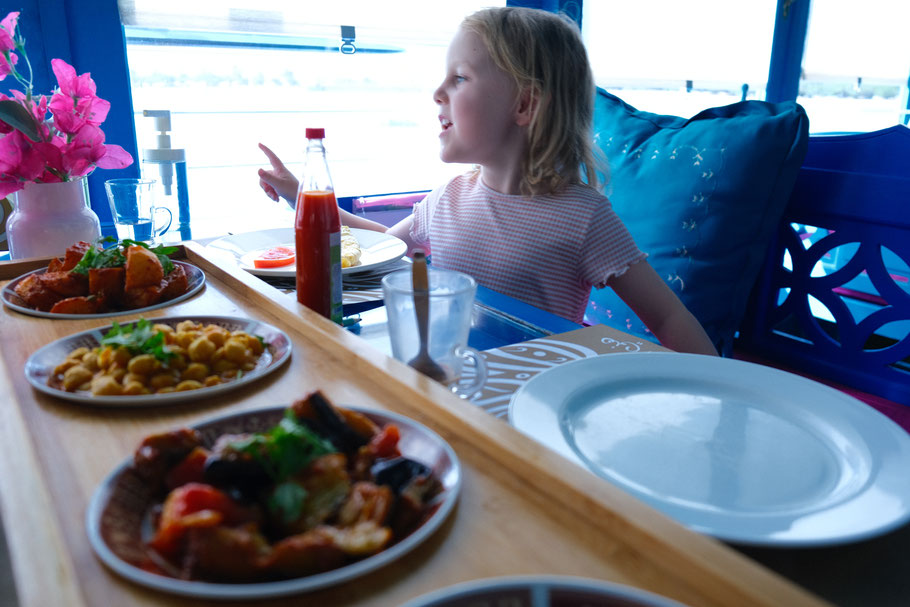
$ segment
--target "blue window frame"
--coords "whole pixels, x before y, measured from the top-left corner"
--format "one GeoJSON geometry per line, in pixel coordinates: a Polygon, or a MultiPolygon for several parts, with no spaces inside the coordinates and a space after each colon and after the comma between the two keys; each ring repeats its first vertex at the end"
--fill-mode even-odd
{"type": "MultiPolygon", "coordinates": [[[[28,48],[35,74],[36,91],[50,91],[55,82],[48,63],[51,57],[61,57],[72,63],[78,72],[91,72],[101,96],[112,103],[111,111],[103,127],[108,140],[119,144],[129,151],[137,161],[131,167],[118,171],[98,171],[89,178],[91,195],[96,211],[105,223],[110,222],[110,213],[104,201],[103,180],[114,177],[135,176],[139,173],[139,157],[127,65],[124,29],[120,22],[117,0],[20,0],[20,26],[28,42],[28,48]]],[[[773,101],[797,99],[801,62],[809,17],[809,0],[778,0],[766,99],[773,101]]],[[[581,21],[582,0],[510,0],[507,4],[537,7],[549,10],[561,10],[581,21]]]]}

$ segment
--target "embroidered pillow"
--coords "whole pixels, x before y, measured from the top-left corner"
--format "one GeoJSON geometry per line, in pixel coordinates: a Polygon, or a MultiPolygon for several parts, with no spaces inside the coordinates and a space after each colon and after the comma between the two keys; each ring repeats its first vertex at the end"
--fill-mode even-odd
{"type": "MultiPolygon", "coordinates": [[[[602,89],[598,89],[594,117],[594,137],[610,164],[607,193],[616,212],[629,229],[639,248],[649,254],[648,260],[702,324],[720,353],[731,353],[733,337],[743,317],[745,307],[771,237],[780,219],[805,154],[808,140],[808,119],[803,108],[794,102],[776,103],[749,101],[704,110],[690,119],[639,111],[602,89]]],[[[643,324],[611,289],[594,290],[586,314],[586,322],[600,322],[654,340],[643,324]]]]}

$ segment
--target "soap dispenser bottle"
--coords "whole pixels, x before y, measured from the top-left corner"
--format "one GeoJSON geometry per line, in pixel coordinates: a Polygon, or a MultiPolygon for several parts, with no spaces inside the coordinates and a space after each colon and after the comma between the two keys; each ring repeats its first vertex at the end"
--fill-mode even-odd
{"type": "Polygon", "coordinates": [[[157,147],[152,149],[143,149],[143,163],[158,164],[159,179],[161,186],[159,193],[159,201],[172,210],[177,209],[178,224],[181,240],[188,240],[192,238],[190,223],[190,215],[187,186],[186,163],[185,150],[172,148],[170,133],[171,127],[170,110],[143,110],[143,117],[153,117],[157,133],[157,147]]]}

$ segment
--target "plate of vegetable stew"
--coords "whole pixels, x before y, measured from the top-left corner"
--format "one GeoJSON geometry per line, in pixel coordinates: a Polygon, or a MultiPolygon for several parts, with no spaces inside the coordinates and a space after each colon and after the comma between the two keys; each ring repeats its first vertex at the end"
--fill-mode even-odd
{"type": "MultiPolygon", "coordinates": [[[[287,334],[272,325],[249,318],[218,316],[182,316],[157,318],[152,322],[141,318],[134,323],[114,324],[85,331],[55,341],[39,349],[27,359],[24,370],[25,377],[36,390],[58,398],[99,407],[137,407],[167,405],[214,396],[247,385],[277,370],[291,356],[292,344],[287,334]],[[240,365],[234,373],[213,367],[194,378],[205,384],[194,389],[185,389],[156,393],[132,393],[128,390],[101,390],[100,394],[79,386],[64,388],[67,368],[61,368],[73,352],[80,349],[101,355],[102,345],[123,346],[131,356],[118,363],[127,375],[134,372],[140,381],[149,381],[154,378],[152,369],[133,369],[128,366],[130,360],[141,357],[158,371],[176,370],[178,366],[171,358],[172,350],[188,358],[187,363],[218,358],[214,353],[226,347],[229,336],[236,332],[255,338],[262,346],[245,371],[240,365]],[[194,345],[188,337],[185,349],[166,346],[155,326],[163,325],[179,333],[182,322],[213,328],[225,336],[220,340],[211,335],[210,345],[201,340],[194,345]],[[221,375],[221,381],[205,383],[206,376],[221,375]],[[189,357],[191,347],[200,350],[189,357]]],[[[115,367],[114,363],[89,366],[92,373],[115,367]]],[[[93,382],[93,378],[83,378],[85,382],[93,382]]],[[[178,374],[174,386],[182,379],[178,374]]],[[[121,373],[120,382],[127,378],[121,373]]]]}
{"type": "Polygon", "coordinates": [[[0,296],[6,306],[21,313],[45,318],[62,319],[100,318],[129,314],[161,308],[188,299],[201,290],[205,282],[204,271],[189,263],[169,259],[177,248],[161,246],[151,248],[143,242],[124,240],[106,249],[101,249],[100,244],[114,242],[110,236],[93,245],[86,242],[77,243],[68,248],[64,257],[52,259],[48,267],[23,274],[5,285],[0,296]]]}
{"type": "Polygon", "coordinates": [[[89,541],[99,559],[114,572],[138,584],[167,593],[209,599],[259,599],[307,592],[356,578],[395,561],[429,538],[452,512],[462,483],[461,465],[452,448],[438,434],[412,419],[388,411],[333,406],[318,391],[286,407],[271,407],[222,416],[193,426],[145,438],[135,453],[112,472],[95,491],[85,516],[89,541]],[[298,462],[291,470],[294,483],[307,487],[299,521],[308,520],[307,528],[276,528],[273,521],[288,510],[273,509],[276,478],[267,475],[264,483],[256,483],[246,460],[237,460],[237,453],[260,453],[255,461],[272,464],[266,468],[279,471],[289,458],[298,462]],[[358,539],[352,552],[348,542],[324,539],[346,536],[365,521],[390,528],[384,544],[364,554],[358,539]],[[339,453],[317,456],[308,462],[299,461],[301,449],[287,440],[302,426],[339,453]],[[353,494],[374,495],[381,490],[391,497],[391,507],[378,516],[375,500],[351,499],[353,494]],[[227,501],[253,516],[219,515],[212,522],[213,511],[228,511],[216,503],[227,501]],[[342,481],[326,462],[346,457],[342,481]],[[197,497],[204,490],[211,494],[222,492],[219,499],[197,497]],[[178,537],[173,536],[174,521],[181,521],[178,537]],[[323,499],[326,491],[341,496],[334,500],[323,499]],[[305,555],[316,547],[317,563],[305,555]],[[358,514],[352,519],[350,510],[353,503],[358,514]],[[340,482],[348,491],[335,491],[340,482]],[[158,464],[163,458],[170,462],[166,467],[158,464]],[[414,486],[426,487],[415,494],[414,486]],[[349,444],[351,430],[356,440],[349,444]],[[249,541],[250,533],[260,540],[249,541]]]}

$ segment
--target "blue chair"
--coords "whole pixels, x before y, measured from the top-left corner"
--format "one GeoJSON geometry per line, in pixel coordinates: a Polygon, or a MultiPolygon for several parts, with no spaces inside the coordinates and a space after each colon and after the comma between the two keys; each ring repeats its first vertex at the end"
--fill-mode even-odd
{"type": "Polygon", "coordinates": [[[910,404],[910,199],[910,129],[899,125],[880,131],[852,135],[812,136],[802,167],[765,261],[737,341],[737,349],[795,370],[848,386],[906,405],[910,404]]]}

